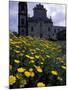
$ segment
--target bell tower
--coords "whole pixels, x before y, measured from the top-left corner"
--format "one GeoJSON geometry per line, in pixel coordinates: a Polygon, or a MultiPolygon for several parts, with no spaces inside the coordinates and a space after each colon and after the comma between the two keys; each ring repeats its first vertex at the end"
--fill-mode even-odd
{"type": "Polygon", "coordinates": [[[27,2],[19,2],[18,7],[18,35],[20,35],[27,36],[28,34],[28,28],[27,15],[27,2]]]}

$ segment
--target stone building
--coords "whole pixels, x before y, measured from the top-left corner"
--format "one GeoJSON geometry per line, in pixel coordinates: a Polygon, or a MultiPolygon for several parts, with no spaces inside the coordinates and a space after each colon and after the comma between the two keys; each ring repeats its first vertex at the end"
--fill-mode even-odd
{"type": "MultiPolygon", "coordinates": [[[[26,35],[25,33],[27,32],[27,36],[28,35],[34,37],[40,38],[51,39],[55,39],[56,41],[58,32],[63,31],[61,30],[66,30],[66,28],[62,26],[63,27],[58,26],[54,26],[53,23],[52,19],[50,18],[52,17],[48,18],[47,15],[47,11],[44,7],[43,5],[39,4],[37,4],[36,7],[33,8],[33,16],[32,17],[28,17],[27,14],[28,13],[24,14],[25,16],[22,15],[22,13],[18,15],[20,16],[18,17],[22,17],[23,18],[19,18],[19,22],[20,20],[19,25],[20,26],[21,24],[21,26],[18,30],[20,31],[18,32],[22,32],[19,34],[23,34],[26,35]],[[26,26],[23,30],[23,26],[24,28],[23,24],[26,26]],[[28,23],[25,23],[26,20],[28,23]]],[[[20,9],[21,9],[21,11],[19,10],[19,12],[22,12],[22,9],[23,11],[24,10],[25,13],[25,11],[28,12],[26,11],[27,5],[24,6],[23,4],[23,2],[20,9]],[[24,7],[25,8],[23,9],[22,8],[23,5],[24,7]]],[[[20,3],[19,6],[20,7],[20,3]]]]}

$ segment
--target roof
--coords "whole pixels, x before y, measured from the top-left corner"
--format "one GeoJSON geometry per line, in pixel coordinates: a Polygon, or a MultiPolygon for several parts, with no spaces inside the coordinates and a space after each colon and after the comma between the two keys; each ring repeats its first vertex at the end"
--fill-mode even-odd
{"type": "Polygon", "coordinates": [[[66,30],[66,26],[54,26],[54,28],[65,28],[66,30]]]}

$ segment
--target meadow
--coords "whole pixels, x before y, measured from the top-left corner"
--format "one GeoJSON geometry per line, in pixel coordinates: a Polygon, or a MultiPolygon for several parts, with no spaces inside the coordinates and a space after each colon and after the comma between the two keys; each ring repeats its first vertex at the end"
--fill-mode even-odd
{"type": "Polygon", "coordinates": [[[51,41],[43,39],[35,38],[33,38],[29,36],[21,36],[17,37],[11,33],[10,32],[10,37],[9,41],[10,49],[9,47],[10,53],[10,57],[9,55],[10,60],[9,65],[9,84],[10,88],[21,88],[38,87],[44,87],[55,86],[59,86],[66,85],[66,56],[65,43],[64,46],[61,42],[61,45],[59,42],[55,41],[51,41]]]}

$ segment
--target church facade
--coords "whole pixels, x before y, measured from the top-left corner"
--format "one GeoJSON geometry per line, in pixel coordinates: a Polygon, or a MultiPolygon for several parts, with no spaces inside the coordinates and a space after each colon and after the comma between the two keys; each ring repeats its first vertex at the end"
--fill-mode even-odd
{"type": "Polygon", "coordinates": [[[27,8],[27,4],[23,3],[20,2],[19,5],[19,16],[18,14],[19,17],[18,22],[19,22],[18,26],[19,24],[18,29],[19,34],[33,36],[31,37],[43,38],[48,39],[52,39],[56,40],[57,38],[57,33],[62,31],[66,31],[66,28],[62,26],[55,26],[54,27],[53,22],[50,16],[50,18],[47,17],[47,11],[44,7],[43,5],[39,4],[35,5],[37,6],[33,8],[33,16],[32,17],[28,17],[27,13],[27,9],[25,8],[27,8]]]}

